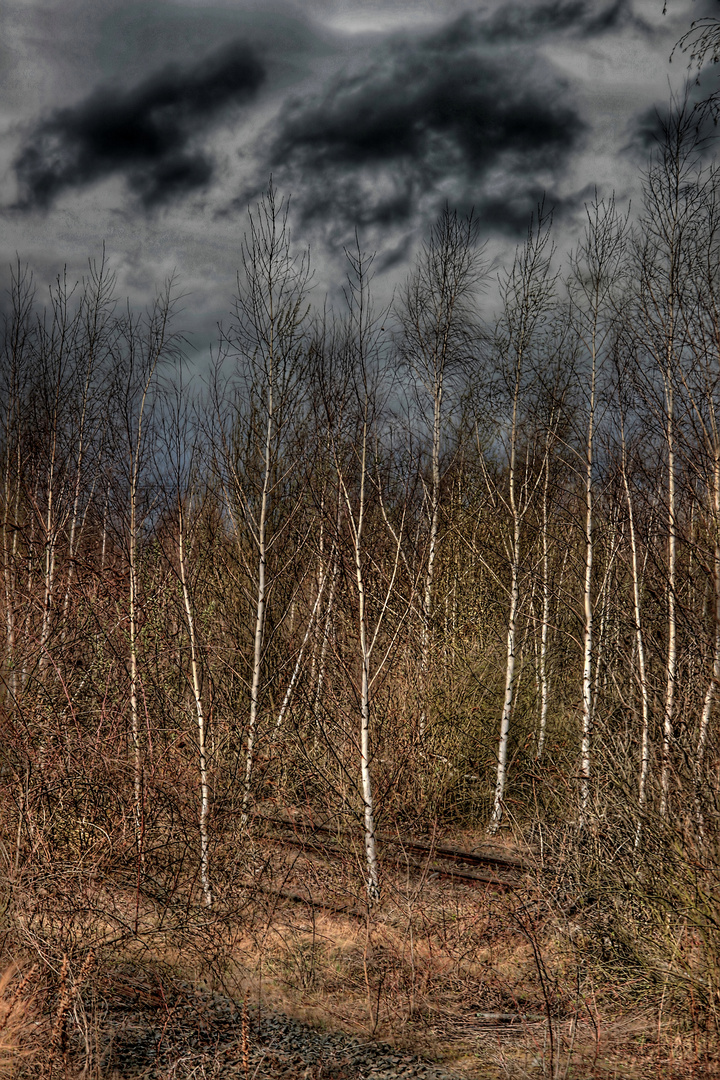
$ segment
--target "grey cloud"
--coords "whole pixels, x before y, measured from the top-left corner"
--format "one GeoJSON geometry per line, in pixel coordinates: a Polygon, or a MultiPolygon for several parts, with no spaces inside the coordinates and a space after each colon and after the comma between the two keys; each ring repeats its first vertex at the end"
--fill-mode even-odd
{"type": "Polygon", "coordinates": [[[244,44],[233,43],[189,67],[169,66],[128,90],[101,87],[76,106],[57,110],[32,128],[14,163],[21,193],[18,205],[21,209],[48,208],[63,190],[83,186],[116,174],[122,176],[147,209],[207,186],[214,174],[213,158],[196,144],[209,125],[216,121],[231,107],[248,102],[256,95],[265,78],[265,69],[254,53],[244,44]]]}
{"type": "Polygon", "coordinates": [[[546,191],[538,185],[529,182],[515,191],[511,187],[500,196],[491,196],[483,198],[479,205],[478,219],[481,224],[496,233],[500,233],[512,238],[517,238],[526,234],[532,213],[537,213],[539,206],[544,205],[546,211],[551,209],[555,219],[571,217],[577,213],[592,194],[591,188],[586,188],[570,197],[562,197],[555,195],[552,200],[548,200],[546,191]]]}
{"type": "Polygon", "coordinates": [[[575,36],[586,38],[631,28],[646,34],[652,33],[651,26],[634,12],[632,0],[614,0],[601,6],[595,0],[551,0],[533,5],[526,3],[509,3],[503,6],[485,23],[484,32],[487,40],[511,41],[516,40],[524,41],[568,31],[575,36]]]}
{"type": "Polygon", "coordinates": [[[701,79],[688,80],[685,88],[686,100],[680,97],[669,103],[664,101],[644,109],[631,118],[628,128],[628,139],[622,150],[644,166],[649,154],[663,143],[664,133],[671,124],[672,116],[683,110],[697,130],[699,137],[697,150],[700,155],[715,151],[718,137],[715,114],[712,108],[708,108],[707,87],[711,79],[717,77],[717,67],[710,63],[701,74],[701,79]]]}
{"type": "Polygon", "coordinates": [[[487,215],[498,229],[516,233],[518,215],[527,217],[537,203],[538,184],[549,184],[548,201],[557,202],[552,189],[566,169],[570,156],[581,142],[586,126],[570,100],[566,83],[541,59],[527,51],[488,49],[486,43],[486,24],[478,16],[466,15],[414,42],[394,40],[374,62],[355,74],[340,76],[320,99],[300,101],[287,110],[270,149],[268,165],[299,197],[300,207],[308,220],[331,216],[350,225],[404,225],[423,200],[432,202],[431,213],[449,197],[456,203],[474,203],[481,219],[487,215]],[[512,200],[512,209],[503,215],[500,208],[504,197],[512,200]]]}

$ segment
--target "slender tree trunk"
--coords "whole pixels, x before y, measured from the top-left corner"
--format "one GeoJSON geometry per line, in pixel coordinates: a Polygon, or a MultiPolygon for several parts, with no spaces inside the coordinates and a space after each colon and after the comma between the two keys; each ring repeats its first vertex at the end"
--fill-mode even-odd
{"type": "Polygon", "coordinates": [[[511,575],[510,604],[508,615],[508,628],[506,652],[506,666],[503,705],[501,716],[497,772],[492,814],[488,832],[493,836],[498,830],[502,821],[504,796],[507,774],[507,759],[510,723],[512,711],[515,680],[517,618],[519,603],[519,546],[520,536],[519,521],[515,522],[514,530],[511,575]]]}
{"type": "Polygon", "coordinates": [[[593,707],[592,688],[593,640],[593,613],[592,580],[594,550],[593,535],[593,499],[594,429],[595,417],[597,308],[593,320],[591,344],[591,377],[585,469],[585,567],[583,597],[584,624],[583,631],[582,721],[581,759],[580,764],[580,826],[585,826],[589,808],[592,761],[593,707]]]}
{"type": "MultiPolygon", "coordinates": [[[[134,819],[136,843],[140,860],[144,862],[142,846],[143,798],[143,767],[138,696],[140,687],[138,655],[139,633],[138,619],[139,613],[139,553],[140,523],[138,519],[138,505],[145,434],[145,413],[155,373],[165,343],[170,310],[170,285],[160,309],[155,312],[159,322],[151,327],[144,381],[139,386],[140,398],[136,415],[128,416],[130,433],[136,424],[130,443],[129,524],[128,545],[130,705],[134,779],[134,819]]],[[[129,332],[134,334],[134,328],[130,325],[129,332]]]]}
{"type": "MultiPolygon", "coordinates": [[[[253,764],[259,717],[266,606],[267,517],[268,519],[274,422],[273,403],[274,380],[273,360],[271,355],[267,395],[267,421],[264,454],[263,480],[257,530],[258,563],[252,676],[250,692],[250,711],[246,747],[246,759],[241,819],[241,827],[246,828],[248,823],[253,764]]],[[[273,315],[271,309],[270,319],[273,326],[273,315]]]]}
{"type": "Polygon", "coordinates": [[[253,547],[253,569],[245,557],[239,529],[236,533],[240,555],[252,580],[254,611],[253,643],[249,683],[249,712],[246,735],[240,825],[244,830],[249,825],[254,764],[268,679],[266,667],[266,628],[269,587],[277,578],[268,562],[278,534],[273,531],[274,513],[288,487],[284,482],[291,472],[282,460],[286,434],[300,423],[305,388],[301,379],[306,361],[304,325],[308,314],[306,296],[309,268],[306,256],[296,258],[292,253],[287,222],[288,206],[282,199],[278,202],[271,182],[255,210],[249,212],[248,228],[241,245],[242,273],[238,273],[234,325],[228,344],[242,362],[239,381],[227,384],[248,411],[234,409],[229,430],[218,401],[223,447],[224,469],[234,491],[226,507],[234,521],[238,511],[244,519],[253,547]]]}
{"type": "Polygon", "coordinates": [[[18,688],[15,617],[16,593],[16,564],[19,529],[19,508],[21,477],[21,435],[15,370],[12,374],[13,385],[10,389],[6,421],[3,515],[3,578],[5,598],[6,647],[6,669],[8,686],[13,703],[17,702],[18,688]],[[17,443],[17,449],[13,451],[13,436],[17,443]],[[15,474],[13,478],[13,460],[15,456],[15,474]]]}
{"type": "Polygon", "coordinates": [[[362,544],[365,509],[368,429],[366,419],[363,427],[360,492],[357,522],[353,529],[355,570],[358,599],[358,623],[361,660],[361,691],[360,695],[361,717],[361,779],[364,813],[364,833],[366,858],[368,873],[367,888],[369,899],[376,902],[380,895],[379,872],[376,846],[373,796],[370,757],[370,659],[372,646],[368,639],[365,584],[362,560],[362,544]]]}
{"type": "Polygon", "coordinates": [[[370,734],[369,657],[367,651],[367,635],[364,617],[364,591],[359,602],[363,612],[360,617],[362,662],[361,681],[361,776],[364,811],[364,824],[365,848],[368,871],[367,891],[371,901],[376,901],[380,895],[379,873],[375,833],[374,807],[370,761],[370,734]]]}
{"type": "Polygon", "coordinates": [[[432,475],[430,497],[430,524],[428,553],[423,594],[423,617],[421,651],[421,686],[422,704],[420,716],[420,738],[424,739],[427,720],[427,698],[430,656],[434,573],[439,524],[440,488],[440,441],[443,385],[441,377],[436,379],[434,391],[432,449],[432,475]]]}
{"type": "Polygon", "coordinates": [[[403,332],[400,347],[423,405],[432,415],[430,438],[431,451],[431,475],[428,484],[423,476],[428,534],[427,554],[421,578],[420,668],[418,681],[419,717],[419,735],[422,742],[426,733],[435,600],[434,596],[440,513],[441,481],[441,437],[443,422],[443,404],[448,392],[452,395],[454,385],[473,350],[474,290],[484,271],[481,261],[481,248],[477,246],[477,223],[471,215],[464,222],[446,207],[433,228],[428,242],[422,247],[414,269],[402,292],[398,313],[403,332]]]}
{"type": "MultiPolygon", "coordinates": [[[[36,540],[37,528],[37,516],[34,512],[30,514],[30,526],[27,544],[26,557],[26,594],[29,602],[33,596],[35,577],[36,540]]],[[[20,689],[25,689],[29,678],[30,666],[30,651],[26,649],[23,654],[20,678],[20,689]]],[[[30,640],[32,633],[32,603],[28,602],[26,606],[26,612],[24,620],[24,625],[21,635],[26,641],[30,640]]],[[[39,485],[39,478],[36,473],[32,504],[34,508],[37,504],[39,485]]]]}
{"type": "Polygon", "coordinates": [[[650,701],[642,627],[640,581],[640,573],[633,501],[630,489],[627,468],[627,457],[624,424],[621,418],[622,468],[622,476],[628,513],[628,521],[631,556],[631,567],[633,590],[633,609],[636,647],[641,697],[641,712],[642,718],[640,763],[638,793],[638,820],[635,839],[635,849],[639,847],[641,841],[642,825],[642,818],[647,802],[647,787],[650,759],[650,701]]]}
{"type": "Polygon", "coordinates": [[[63,638],[67,631],[69,607],[75,571],[77,535],[84,461],[85,441],[85,429],[91,380],[92,379],[94,355],[91,348],[86,371],[86,377],[84,381],[78,439],[77,455],[75,465],[75,481],[68,544],[68,570],[62,614],[63,638]]]}
{"type": "Polygon", "coordinates": [[[38,670],[42,673],[48,665],[49,657],[47,649],[50,635],[55,573],[56,545],[56,525],[54,517],[54,490],[57,448],[57,427],[58,419],[56,415],[53,424],[47,491],[47,501],[44,525],[44,541],[43,574],[44,589],[38,670]]]}
{"type": "Polygon", "coordinates": [[[542,513],[542,589],[543,593],[541,619],[540,652],[539,661],[540,701],[540,716],[536,758],[540,760],[543,754],[546,737],[550,684],[548,669],[548,646],[550,619],[549,541],[548,529],[549,523],[549,494],[550,458],[549,445],[546,445],[544,469],[542,513]]]}
{"type": "Polygon", "coordinates": [[[503,313],[498,324],[497,339],[508,384],[512,389],[507,481],[509,494],[501,499],[510,515],[512,535],[506,544],[510,567],[509,605],[504,688],[497,759],[497,771],[492,811],[488,828],[489,835],[495,835],[501,824],[507,777],[508,746],[515,687],[517,621],[520,607],[521,552],[523,523],[543,474],[532,477],[536,431],[530,434],[530,445],[525,448],[524,476],[517,471],[521,426],[520,405],[529,391],[528,376],[538,391],[537,373],[529,372],[533,335],[554,302],[555,278],[550,273],[549,243],[551,220],[539,207],[537,220],[531,219],[526,243],[517,253],[512,269],[501,284],[503,295],[503,313]]]}
{"type": "Polygon", "coordinates": [[[488,829],[490,835],[497,833],[503,817],[503,804],[507,773],[507,760],[509,733],[512,710],[515,672],[517,619],[519,603],[520,548],[521,536],[521,513],[517,502],[516,481],[518,401],[520,380],[521,360],[519,355],[517,364],[513,406],[509,476],[509,505],[512,517],[513,529],[511,552],[511,578],[503,704],[501,715],[497,771],[492,813],[488,829]]]}
{"type": "Polygon", "coordinates": [[[668,619],[667,672],[663,730],[660,815],[664,817],[668,812],[669,798],[672,744],[674,735],[674,716],[677,663],[676,569],[677,532],[676,513],[676,495],[675,491],[676,477],[674,434],[674,405],[669,356],[665,392],[668,453],[668,556],[667,579],[667,609],[668,619]]]}
{"type": "Polygon", "coordinates": [[[194,700],[198,733],[199,772],[200,784],[200,808],[199,821],[200,843],[200,874],[205,906],[211,908],[213,901],[210,876],[210,847],[208,825],[210,806],[210,790],[206,743],[206,721],[202,698],[202,688],[195,628],[194,611],[190,594],[186,564],[186,548],[184,514],[181,499],[178,503],[178,557],[184,607],[190,646],[191,672],[191,682],[194,700]]]}
{"type": "MultiPolygon", "coordinates": [[[[607,688],[607,669],[603,670],[603,663],[606,651],[609,634],[608,630],[611,595],[610,585],[618,549],[617,532],[618,528],[617,515],[617,507],[613,506],[611,512],[610,533],[607,545],[607,555],[601,584],[597,591],[596,604],[601,606],[600,620],[597,635],[595,633],[593,647],[595,668],[592,689],[592,716],[596,714],[601,685],[601,678],[603,688],[607,688]]],[[[617,636],[617,621],[616,623],[616,638],[617,636]]]]}
{"type": "Polygon", "coordinates": [[[584,546],[582,684],[582,729],[580,753],[579,824],[581,829],[586,823],[590,808],[593,759],[594,700],[593,693],[593,665],[597,666],[594,619],[593,572],[595,537],[595,488],[593,474],[595,466],[595,435],[598,386],[604,348],[613,329],[617,282],[622,279],[627,219],[618,217],[613,196],[607,201],[596,201],[586,207],[587,223],[584,236],[571,260],[573,272],[569,287],[578,333],[589,362],[589,380],[587,410],[583,415],[587,422],[584,450],[583,486],[584,490],[584,546]]]}
{"type": "Polygon", "coordinates": [[[136,842],[139,848],[141,841],[142,796],[142,761],[138,704],[137,603],[137,480],[136,469],[133,469],[130,497],[130,519],[128,552],[129,556],[129,646],[131,734],[134,768],[134,822],[136,842]]]}
{"type": "Polygon", "coordinates": [[[287,686],[275,725],[274,736],[280,731],[286,714],[288,710],[295,686],[301,671],[305,649],[312,633],[317,623],[317,618],[327,578],[327,570],[323,570],[315,600],[313,605],[300,648],[298,652],[292,674],[287,686]]]}
{"type": "Polygon", "coordinates": [[[5,454],[2,541],[3,577],[5,597],[6,659],[7,684],[13,703],[16,704],[20,687],[17,652],[18,560],[20,529],[20,500],[23,476],[23,430],[25,419],[23,415],[23,370],[27,367],[26,358],[31,340],[31,318],[34,295],[31,276],[18,265],[11,277],[11,297],[12,309],[9,338],[7,344],[7,390],[4,439],[5,454]]]}
{"type": "MultiPolygon", "coordinates": [[[[320,708],[325,678],[327,655],[334,615],[334,604],[336,587],[339,570],[339,553],[338,540],[340,529],[343,500],[342,495],[342,485],[338,483],[334,529],[334,536],[331,549],[330,571],[324,559],[324,548],[321,547],[321,563],[319,585],[327,580],[329,574],[330,584],[320,638],[318,655],[314,658],[314,672],[315,688],[313,696],[312,714],[315,722],[315,734],[316,746],[320,725],[320,708]]],[[[315,626],[319,626],[319,613],[315,626]]],[[[325,534],[321,533],[321,543],[325,534]]]]}
{"type": "Polygon", "coordinates": [[[714,638],[712,671],[704,698],[693,769],[695,790],[695,805],[696,819],[700,835],[704,839],[704,820],[702,800],[703,771],[711,714],[717,688],[720,683],[720,446],[716,443],[713,448],[714,462],[711,499],[714,541],[713,574],[713,606],[714,638]]]}
{"type": "Polygon", "coordinates": [[[334,615],[334,603],[337,579],[339,570],[338,553],[336,548],[334,552],[331,574],[330,588],[327,600],[318,660],[317,677],[313,705],[313,714],[317,725],[319,721],[319,713],[323,690],[326,670],[327,655],[334,615]]]}

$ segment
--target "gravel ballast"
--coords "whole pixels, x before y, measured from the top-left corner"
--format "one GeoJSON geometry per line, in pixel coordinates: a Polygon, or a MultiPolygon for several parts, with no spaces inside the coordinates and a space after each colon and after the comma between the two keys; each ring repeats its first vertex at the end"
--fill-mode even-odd
{"type": "Polygon", "coordinates": [[[211,998],[187,999],[176,1005],[164,1019],[136,1013],[112,1016],[116,1011],[110,1004],[104,1029],[105,1039],[104,1065],[123,1077],[142,1077],[155,1080],[188,1080],[198,1078],[232,1080],[365,1080],[459,1080],[458,1076],[431,1062],[390,1045],[361,1039],[343,1033],[316,1028],[287,1016],[255,1007],[249,1008],[243,1037],[243,1007],[218,994],[211,998]]]}

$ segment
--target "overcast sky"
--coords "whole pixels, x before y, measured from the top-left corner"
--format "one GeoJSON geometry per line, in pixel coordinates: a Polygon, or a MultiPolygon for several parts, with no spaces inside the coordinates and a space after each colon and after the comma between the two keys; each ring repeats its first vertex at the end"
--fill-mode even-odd
{"type": "Polygon", "coordinates": [[[646,159],[654,114],[687,77],[686,57],[669,58],[673,44],[694,18],[720,13],[719,0],[668,0],[664,17],[662,0],[434,0],[297,0],[296,4],[257,0],[3,0],[0,16],[0,261],[4,266],[18,254],[44,281],[64,266],[76,275],[105,243],[122,292],[139,304],[176,269],[198,348],[230,306],[248,203],[255,200],[271,174],[279,192],[292,195],[293,238],[311,248],[320,294],[342,278],[342,250],[358,228],[363,247],[376,252],[380,292],[403,278],[416,247],[445,201],[464,211],[474,207],[493,257],[502,258],[525,233],[530,213],[542,196],[554,207],[560,241],[569,243],[582,226],[583,206],[594,190],[638,203],[638,173],[646,159]]]}

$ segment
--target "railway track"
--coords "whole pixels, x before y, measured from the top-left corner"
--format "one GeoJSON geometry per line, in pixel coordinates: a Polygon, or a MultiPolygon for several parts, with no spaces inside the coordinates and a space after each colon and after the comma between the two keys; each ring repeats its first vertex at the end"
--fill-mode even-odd
{"type": "MultiPolygon", "coordinates": [[[[521,883],[523,873],[529,869],[528,861],[519,856],[497,851],[469,851],[443,844],[429,844],[380,831],[376,836],[382,860],[418,873],[441,879],[460,882],[469,886],[489,886],[505,889],[516,889],[521,883]]],[[[354,839],[358,835],[326,825],[297,821],[283,817],[262,815],[255,819],[265,825],[262,841],[280,846],[297,848],[328,861],[346,859],[349,851],[339,843],[345,839],[354,839]]]]}

